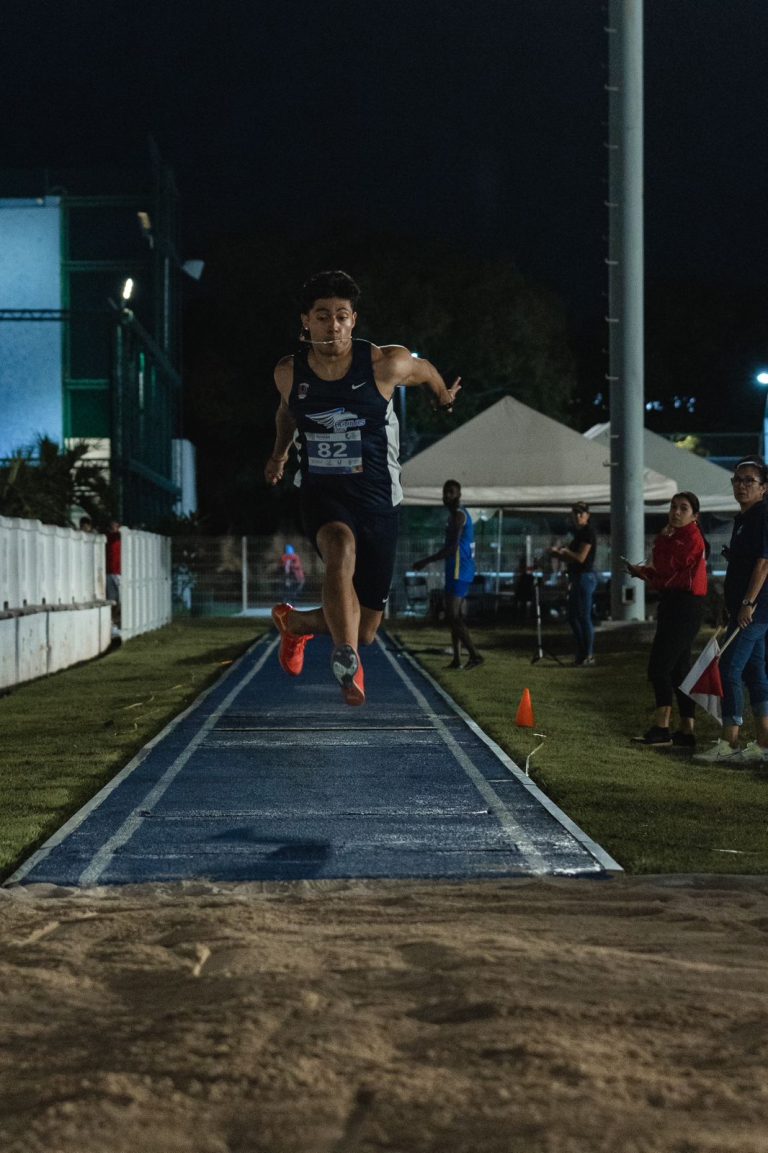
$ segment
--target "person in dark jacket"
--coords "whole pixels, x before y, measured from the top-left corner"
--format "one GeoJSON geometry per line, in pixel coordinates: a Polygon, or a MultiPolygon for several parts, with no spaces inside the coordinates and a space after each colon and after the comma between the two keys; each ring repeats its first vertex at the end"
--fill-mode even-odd
{"type": "Polygon", "coordinates": [[[576,641],[575,665],[580,667],[594,665],[594,625],[592,615],[593,600],[597,584],[597,577],[594,570],[597,542],[596,530],[590,523],[590,510],[586,502],[576,502],[572,507],[572,517],[575,529],[572,539],[567,547],[554,547],[549,550],[551,555],[566,561],[569,581],[568,604],[568,620],[576,641]]]}
{"type": "Polygon", "coordinates": [[[671,500],[667,526],[656,536],[649,565],[627,564],[627,571],[659,593],[656,630],[649,658],[648,677],[654,689],[656,708],[654,724],[644,735],[633,740],[644,745],[695,748],[694,721],[695,702],[678,688],[692,666],[691,648],[702,622],[708,583],[706,567],[707,546],[698,524],[699,498],[689,490],[677,494],[671,500]],[[680,715],[680,728],[673,733],[669,727],[675,695],[680,715]]]}
{"type": "Polygon", "coordinates": [[[695,761],[706,763],[768,765],[768,676],[766,672],[766,637],[768,629],[768,505],[765,498],[768,491],[768,469],[760,457],[747,457],[738,462],[732,481],[735,498],[739,505],[728,549],[724,596],[731,636],[736,629],[738,634],[723,650],[719,664],[724,695],[722,705],[723,735],[708,752],[695,755],[695,761]],[[744,722],[744,683],[748,688],[757,737],[742,749],[738,747],[740,729],[744,722]]]}

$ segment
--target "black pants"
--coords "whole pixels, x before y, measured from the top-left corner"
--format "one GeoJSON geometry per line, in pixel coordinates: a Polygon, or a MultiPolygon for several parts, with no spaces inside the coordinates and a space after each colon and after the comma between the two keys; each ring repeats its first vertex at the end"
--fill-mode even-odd
{"type": "Polygon", "coordinates": [[[648,668],[648,677],[654,689],[657,707],[671,707],[676,695],[680,717],[690,718],[694,716],[695,704],[689,696],[679,691],[678,687],[692,666],[691,648],[702,623],[705,599],[684,591],[672,590],[661,594],[657,614],[657,627],[650,654],[648,668]]]}

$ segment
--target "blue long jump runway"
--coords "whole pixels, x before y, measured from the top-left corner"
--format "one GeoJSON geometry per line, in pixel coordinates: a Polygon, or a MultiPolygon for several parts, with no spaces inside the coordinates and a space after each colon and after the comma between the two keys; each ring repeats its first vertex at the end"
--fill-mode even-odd
{"type": "Polygon", "coordinates": [[[220,881],[279,881],[316,878],[460,878],[555,874],[590,875],[621,867],[558,810],[409,657],[384,637],[363,652],[368,700],[361,709],[346,706],[330,673],[330,641],[319,637],[308,645],[304,675],[291,679],[278,667],[276,638],[272,634],[256,643],[219,681],[145,747],[138,756],[15,873],[8,883],[49,883],[78,886],[200,879],[220,881]]]}

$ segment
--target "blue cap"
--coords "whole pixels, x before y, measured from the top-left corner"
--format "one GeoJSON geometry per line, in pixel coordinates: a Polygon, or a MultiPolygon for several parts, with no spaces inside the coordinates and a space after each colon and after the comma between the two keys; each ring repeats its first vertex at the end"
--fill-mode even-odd
{"type": "Polygon", "coordinates": [[[288,555],[294,555],[295,551],[294,547],[290,544],[285,545],[285,553],[288,555]]]}

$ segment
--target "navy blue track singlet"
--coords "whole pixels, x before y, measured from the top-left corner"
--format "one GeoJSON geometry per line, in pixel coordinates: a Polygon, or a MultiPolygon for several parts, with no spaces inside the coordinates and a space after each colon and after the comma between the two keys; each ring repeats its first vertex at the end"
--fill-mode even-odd
{"type": "Polygon", "coordinates": [[[340,380],[329,381],[318,377],[308,365],[309,346],[301,347],[293,359],[293,384],[287,404],[297,425],[294,440],[300,457],[296,483],[305,489],[322,490],[354,503],[358,508],[391,509],[401,502],[399,451],[399,428],[392,400],[387,401],[381,394],[375,382],[369,341],[354,340],[352,344],[353,359],[348,373],[340,380]]]}

